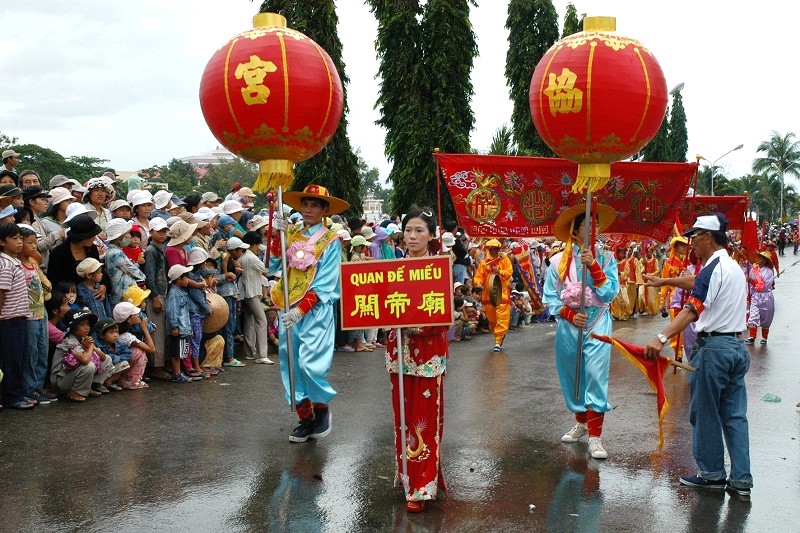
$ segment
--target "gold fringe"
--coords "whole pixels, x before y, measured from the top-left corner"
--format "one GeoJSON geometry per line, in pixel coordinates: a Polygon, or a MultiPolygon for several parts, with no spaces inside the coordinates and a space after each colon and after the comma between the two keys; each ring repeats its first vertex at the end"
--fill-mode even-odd
{"type": "Polygon", "coordinates": [[[264,160],[259,162],[259,176],[251,189],[256,193],[276,192],[279,185],[285,190],[289,188],[294,178],[292,162],[287,160],[264,160]]]}
{"type": "Polygon", "coordinates": [[[610,179],[610,164],[606,163],[594,163],[590,164],[579,164],[577,177],[572,189],[573,193],[580,194],[588,191],[594,193],[604,188],[610,179]]]}

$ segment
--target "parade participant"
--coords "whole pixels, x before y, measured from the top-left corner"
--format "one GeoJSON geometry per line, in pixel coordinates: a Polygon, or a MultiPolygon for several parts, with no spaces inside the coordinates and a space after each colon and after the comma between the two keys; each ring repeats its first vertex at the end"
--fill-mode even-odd
{"type": "Polygon", "coordinates": [[[512,263],[505,253],[500,252],[501,243],[496,239],[491,239],[484,244],[487,254],[479,263],[473,281],[475,288],[483,288],[482,301],[489,324],[489,328],[494,335],[494,352],[501,351],[505,335],[508,330],[510,317],[510,286],[513,269],[512,263]],[[498,283],[498,279],[501,287],[499,304],[495,305],[492,301],[492,293],[497,290],[489,284],[498,283]]]}
{"type": "MultiPolygon", "coordinates": [[[[626,256],[626,249],[623,247],[618,247],[616,251],[617,276],[620,288],[619,292],[610,304],[610,312],[614,319],[625,321],[629,319],[632,313],[632,302],[629,301],[627,286],[629,278],[628,258],[626,256]]],[[[551,266],[554,260],[551,257],[551,266]]]]}
{"type": "MultiPolygon", "coordinates": [[[[640,303],[639,308],[642,313],[649,315],[656,315],[659,311],[660,291],[653,287],[643,286],[640,290],[640,303]]],[[[655,244],[645,248],[645,258],[641,260],[642,266],[642,275],[658,275],[659,271],[659,265],[658,260],[655,255],[655,244]]]]}
{"type": "Polygon", "coordinates": [[[302,214],[302,225],[289,227],[285,218],[275,216],[275,229],[286,233],[286,255],[288,272],[283,272],[281,257],[282,253],[280,239],[273,237],[270,253],[270,272],[282,271],[283,275],[271,291],[272,302],[281,307],[281,322],[279,356],[283,383],[286,390],[286,402],[291,404],[288,364],[293,366],[295,400],[300,421],[289,437],[290,442],[306,442],[309,438],[322,439],[331,432],[331,414],[328,404],[337,394],[325,378],[332,364],[336,332],[333,306],[340,297],[340,283],[341,243],[336,233],[325,227],[323,220],[325,216],[342,213],[350,207],[348,203],[330,195],[326,188],[311,184],[302,191],[291,191],[283,195],[284,202],[302,214]],[[283,284],[290,280],[288,307],[292,308],[286,313],[283,284]],[[288,353],[287,338],[291,334],[292,354],[288,353]]]}
{"type": "Polygon", "coordinates": [[[675,280],[676,285],[692,288],[692,295],[676,318],[645,347],[645,357],[652,359],[657,358],[669,338],[684,330],[691,321],[696,321],[697,343],[692,355],[692,365],[697,368],[689,377],[691,395],[690,420],[693,430],[693,455],[699,469],[698,474],[680,477],[681,484],[705,489],[718,490],[726,489],[743,497],[749,497],[753,481],[750,471],[749,438],[745,376],[749,368],[750,357],[739,334],[745,329],[746,311],[746,280],[741,268],[728,254],[726,249],[728,220],[722,213],[700,215],[692,227],[684,235],[691,239],[692,248],[703,263],[703,268],[696,277],[688,276],[675,280]],[[727,444],[731,465],[730,477],[726,480],[724,449],[727,444]]]}
{"type": "MultiPolygon", "coordinates": [[[[562,442],[575,442],[588,433],[590,455],[596,459],[605,459],[608,455],[601,442],[604,413],[612,410],[607,398],[611,346],[592,338],[592,333],[610,335],[612,327],[609,305],[620,290],[616,261],[610,254],[600,253],[594,258],[591,243],[585,243],[586,224],[591,224],[592,220],[585,220],[586,205],[576,205],[561,213],[554,224],[554,235],[560,240],[566,241],[565,249],[551,258],[551,264],[547,271],[543,293],[543,302],[557,318],[557,325],[555,345],[556,365],[564,398],[568,409],[574,413],[577,424],[561,438],[562,442]],[[583,344],[577,396],[575,380],[579,341],[583,344]],[[585,313],[580,311],[583,269],[587,269],[585,296],[585,313]],[[583,334],[579,340],[579,329],[583,334]]],[[[600,233],[609,227],[616,215],[612,207],[600,203],[596,208],[596,233],[600,233]]]]}
{"type": "MultiPolygon", "coordinates": [[[[400,413],[401,405],[398,391],[398,354],[397,329],[391,329],[388,334],[388,344],[386,354],[386,365],[391,378],[397,472],[396,479],[402,483],[406,496],[408,512],[421,512],[425,510],[427,500],[435,499],[439,488],[445,490],[445,482],[440,463],[440,450],[443,426],[444,400],[443,396],[444,376],[449,349],[447,338],[448,326],[405,327],[402,332],[403,372],[404,397],[402,403],[408,432],[406,442],[402,442],[400,423],[400,413]],[[402,476],[402,450],[406,447],[408,478],[402,476]]],[[[402,227],[409,258],[430,256],[429,245],[435,234],[436,222],[432,208],[411,209],[403,220],[402,227]]]]}
{"type": "Polygon", "coordinates": [[[628,301],[630,306],[630,316],[632,317],[644,310],[639,307],[639,289],[644,283],[642,276],[642,264],[640,259],[638,250],[635,249],[635,243],[630,243],[626,267],[628,271],[627,282],[628,301]]]}
{"type": "MultiPolygon", "coordinates": [[[[687,261],[688,240],[682,236],[676,236],[671,239],[670,244],[670,255],[664,263],[662,269],[660,278],[677,278],[686,267],[687,261]]],[[[683,302],[676,308],[672,308],[671,304],[675,287],[671,285],[663,285],[660,291],[659,310],[662,315],[669,314],[672,321],[681,310],[683,306],[683,302]]],[[[676,360],[682,361],[684,345],[682,337],[680,334],[670,339],[670,345],[674,352],[676,360]]]]}
{"type": "Polygon", "coordinates": [[[766,251],[759,251],[754,258],[756,264],[751,267],[747,276],[749,284],[752,285],[748,322],[749,336],[745,341],[746,344],[754,344],[757,336],[759,326],[763,337],[759,343],[766,346],[770,328],[775,312],[775,304],[773,290],[775,276],[772,266],[770,253],[766,251]]]}

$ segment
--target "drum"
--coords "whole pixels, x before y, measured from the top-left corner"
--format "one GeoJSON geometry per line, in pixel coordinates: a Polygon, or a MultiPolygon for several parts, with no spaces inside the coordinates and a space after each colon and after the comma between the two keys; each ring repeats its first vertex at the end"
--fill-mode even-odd
{"type": "Polygon", "coordinates": [[[488,280],[489,300],[493,306],[499,306],[502,300],[502,281],[500,277],[495,274],[491,274],[488,280]]]}
{"type": "Polygon", "coordinates": [[[211,312],[206,319],[204,323],[203,330],[204,333],[213,333],[218,331],[225,326],[229,318],[229,309],[228,304],[222,296],[214,293],[207,293],[206,298],[210,304],[211,312]]]}

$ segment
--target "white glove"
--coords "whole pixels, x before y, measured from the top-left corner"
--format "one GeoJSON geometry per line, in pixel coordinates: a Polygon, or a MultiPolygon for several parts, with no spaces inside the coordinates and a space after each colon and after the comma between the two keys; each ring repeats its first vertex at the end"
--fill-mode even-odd
{"type": "Polygon", "coordinates": [[[304,316],[302,312],[299,309],[295,308],[284,314],[283,314],[281,318],[284,327],[288,329],[299,322],[304,316]]]}
{"type": "Polygon", "coordinates": [[[288,219],[280,215],[278,215],[273,218],[272,226],[274,230],[282,232],[286,232],[288,228],[288,219]]]}

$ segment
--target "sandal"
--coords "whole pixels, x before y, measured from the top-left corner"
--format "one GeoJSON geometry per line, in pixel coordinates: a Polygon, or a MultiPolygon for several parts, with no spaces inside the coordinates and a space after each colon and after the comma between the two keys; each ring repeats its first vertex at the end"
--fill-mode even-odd
{"type": "Polygon", "coordinates": [[[87,400],[85,399],[87,398],[73,390],[69,390],[65,395],[66,398],[71,401],[76,402],[83,402],[87,400]]]}
{"type": "Polygon", "coordinates": [[[110,390],[106,386],[98,384],[92,384],[92,389],[101,393],[102,394],[106,394],[110,393],[110,390]]]}
{"type": "MultiPolygon", "coordinates": [[[[352,346],[348,345],[344,345],[339,348],[338,351],[343,352],[352,352],[356,351],[352,346]]],[[[362,351],[364,350],[359,350],[362,351]]]]}
{"type": "Polygon", "coordinates": [[[121,386],[117,385],[116,383],[112,383],[107,386],[108,389],[112,391],[116,391],[117,392],[123,390],[121,386]]]}
{"type": "Polygon", "coordinates": [[[191,383],[192,381],[190,378],[183,373],[178,373],[180,374],[176,374],[171,377],[170,381],[174,383],[191,383]]]}
{"type": "Polygon", "coordinates": [[[168,381],[172,376],[168,373],[162,369],[157,368],[152,370],[150,374],[151,378],[168,381]]]}
{"type": "Polygon", "coordinates": [[[102,394],[100,391],[93,389],[92,388],[89,392],[89,395],[94,397],[98,397],[103,395],[102,394]]]}
{"type": "Polygon", "coordinates": [[[37,405],[26,401],[19,401],[8,405],[9,408],[17,410],[26,410],[33,409],[37,405]]]}

